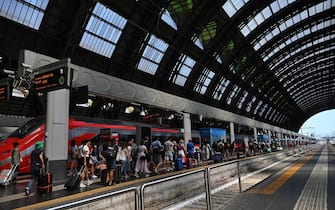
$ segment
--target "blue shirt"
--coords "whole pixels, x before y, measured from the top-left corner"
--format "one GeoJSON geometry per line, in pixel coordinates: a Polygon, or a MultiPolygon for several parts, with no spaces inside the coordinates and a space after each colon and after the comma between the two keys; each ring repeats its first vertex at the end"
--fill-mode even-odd
{"type": "Polygon", "coordinates": [[[187,152],[192,155],[194,154],[194,146],[193,142],[188,142],[187,145],[187,152]]]}

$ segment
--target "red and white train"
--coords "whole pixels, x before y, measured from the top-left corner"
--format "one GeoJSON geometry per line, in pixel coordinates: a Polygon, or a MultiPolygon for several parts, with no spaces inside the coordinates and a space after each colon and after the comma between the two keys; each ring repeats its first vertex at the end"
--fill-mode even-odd
{"type": "MultiPolygon", "coordinates": [[[[69,118],[69,148],[70,146],[70,142],[74,139],[78,145],[84,140],[91,139],[94,141],[107,140],[110,138],[115,138],[121,141],[130,139],[131,138],[136,138],[136,129],[138,129],[138,124],[129,122],[104,120],[105,119],[89,119],[69,118]]],[[[4,169],[10,168],[11,154],[14,142],[18,142],[20,154],[23,159],[20,165],[20,173],[30,173],[30,154],[34,149],[36,141],[43,141],[45,136],[45,120],[42,118],[36,118],[29,121],[9,135],[8,137],[0,141],[0,171],[4,169]]],[[[168,138],[166,137],[178,138],[183,135],[180,131],[180,129],[173,129],[159,128],[148,125],[141,125],[148,131],[153,138],[159,137],[160,138],[168,138]]]]}

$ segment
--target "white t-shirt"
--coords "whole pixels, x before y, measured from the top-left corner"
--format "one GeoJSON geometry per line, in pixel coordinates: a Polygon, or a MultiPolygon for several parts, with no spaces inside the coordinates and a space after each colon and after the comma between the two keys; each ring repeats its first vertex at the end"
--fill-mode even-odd
{"type": "Polygon", "coordinates": [[[86,153],[86,157],[89,157],[90,151],[88,146],[86,145],[84,145],[83,148],[83,156],[84,158],[86,153]]]}

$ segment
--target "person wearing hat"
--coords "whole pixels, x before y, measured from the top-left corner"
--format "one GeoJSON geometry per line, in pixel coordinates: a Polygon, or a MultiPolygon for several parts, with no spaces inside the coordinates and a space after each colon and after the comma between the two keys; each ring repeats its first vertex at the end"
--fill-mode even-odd
{"type": "Polygon", "coordinates": [[[25,189],[25,194],[28,195],[29,195],[32,188],[35,183],[37,178],[40,176],[41,170],[41,169],[45,169],[44,155],[43,150],[43,142],[39,141],[35,143],[35,148],[32,152],[30,158],[31,175],[31,179],[25,189]]]}
{"type": "Polygon", "coordinates": [[[16,179],[20,169],[20,161],[22,161],[21,156],[20,158],[19,145],[17,142],[14,142],[13,145],[14,149],[13,147],[11,158],[11,162],[12,166],[16,165],[15,171],[12,176],[12,179],[11,180],[14,185],[16,183],[16,179]]]}

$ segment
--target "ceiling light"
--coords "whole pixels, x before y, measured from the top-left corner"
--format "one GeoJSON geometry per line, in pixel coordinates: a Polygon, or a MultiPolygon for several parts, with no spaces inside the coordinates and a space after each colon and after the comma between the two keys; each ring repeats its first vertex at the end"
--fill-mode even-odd
{"type": "Polygon", "coordinates": [[[135,111],[134,110],[135,108],[133,106],[129,106],[125,108],[125,113],[129,114],[135,111]]]}
{"type": "Polygon", "coordinates": [[[146,114],[143,108],[143,105],[141,111],[139,115],[142,116],[146,116],[146,114]]]}

